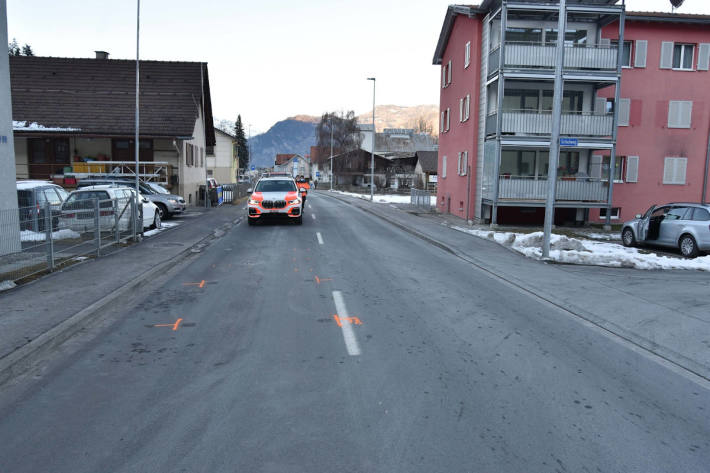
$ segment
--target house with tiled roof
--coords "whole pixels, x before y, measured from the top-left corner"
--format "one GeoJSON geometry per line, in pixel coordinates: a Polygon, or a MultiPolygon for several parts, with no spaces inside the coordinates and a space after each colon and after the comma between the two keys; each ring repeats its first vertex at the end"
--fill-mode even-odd
{"type": "Polygon", "coordinates": [[[275,159],[274,172],[286,172],[293,176],[302,175],[308,178],[311,178],[311,162],[310,158],[297,154],[277,154],[275,159]]]}
{"type": "MultiPolygon", "coordinates": [[[[97,52],[96,58],[70,58],[10,56],[13,129],[15,140],[16,173],[18,178],[49,179],[70,185],[75,178],[104,173],[131,175],[135,168],[135,99],[136,63],[131,60],[113,60],[105,53],[97,52]]],[[[161,183],[194,205],[198,199],[198,189],[206,180],[206,149],[216,145],[207,64],[197,62],[140,61],[139,175],[145,180],[161,183]]]]}

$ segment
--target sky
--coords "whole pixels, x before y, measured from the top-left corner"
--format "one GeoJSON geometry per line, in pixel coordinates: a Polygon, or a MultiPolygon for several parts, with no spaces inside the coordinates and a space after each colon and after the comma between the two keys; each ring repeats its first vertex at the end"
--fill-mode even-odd
{"type": "MultiPolygon", "coordinates": [[[[142,59],[208,62],[214,118],[234,120],[239,113],[252,135],[264,132],[276,122],[296,114],[319,115],[327,111],[354,110],[358,115],[372,110],[372,83],[367,77],[376,77],[376,100],[377,104],[411,105],[439,103],[439,68],[432,65],[432,58],[449,1],[445,0],[249,0],[142,0],[141,4],[140,47],[142,59]]],[[[31,45],[37,56],[94,57],[94,50],[108,51],[113,59],[134,59],[136,52],[136,0],[8,0],[8,37],[31,45]]],[[[628,10],[670,11],[669,0],[626,0],[628,10]]],[[[687,0],[677,12],[710,14],[710,0],[687,0]]]]}

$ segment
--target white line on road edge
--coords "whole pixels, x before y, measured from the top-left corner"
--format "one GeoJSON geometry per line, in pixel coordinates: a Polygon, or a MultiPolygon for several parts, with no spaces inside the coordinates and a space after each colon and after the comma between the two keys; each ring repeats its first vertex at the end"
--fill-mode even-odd
{"type": "Polygon", "coordinates": [[[322,236],[320,232],[316,232],[317,239],[319,244],[321,245],[325,244],[324,243],[322,236]]]}
{"type": "MultiPolygon", "coordinates": [[[[350,323],[346,322],[341,324],[341,328],[346,347],[349,355],[352,356],[359,356],[361,353],[357,339],[350,323]]],[[[332,293],[337,313],[341,320],[349,317],[349,316],[341,291],[333,291],[332,293]]]]}
{"type": "Polygon", "coordinates": [[[311,205],[309,204],[308,203],[308,208],[311,209],[312,209],[311,205]]]}
{"type": "Polygon", "coordinates": [[[311,214],[312,219],[315,220],[316,218],[315,214],[311,214]]]}

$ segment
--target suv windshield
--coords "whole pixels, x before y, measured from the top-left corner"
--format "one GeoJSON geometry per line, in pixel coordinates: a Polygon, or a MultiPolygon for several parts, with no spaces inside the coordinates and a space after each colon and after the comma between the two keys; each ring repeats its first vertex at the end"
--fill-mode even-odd
{"type": "Polygon", "coordinates": [[[293,180],[263,180],[258,183],[256,187],[256,192],[282,192],[297,191],[296,187],[293,180]]]}

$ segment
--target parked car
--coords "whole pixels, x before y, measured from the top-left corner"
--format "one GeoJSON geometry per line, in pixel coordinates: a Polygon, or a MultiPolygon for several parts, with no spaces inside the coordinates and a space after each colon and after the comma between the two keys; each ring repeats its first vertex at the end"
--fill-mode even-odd
{"type": "MultiPolygon", "coordinates": [[[[144,195],[158,207],[162,219],[166,219],[185,211],[186,205],[184,198],[180,196],[172,194],[163,187],[153,183],[149,183],[141,181],[139,184],[140,193],[144,195]],[[158,189],[154,186],[158,186],[162,191],[158,189]]],[[[81,188],[89,186],[102,185],[110,184],[119,186],[134,187],[135,180],[128,177],[116,176],[118,177],[94,177],[81,179],[78,183],[76,188],[81,188]]]]}
{"type": "Polygon", "coordinates": [[[634,246],[638,244],[649,244],[667,247],[678,248],[684,257],[696,257],[699,253],[710,250],[710,205],[695,203],[671,203],[663,205],[650,207],[643,215],[637,214],[634,219],[624,223],[621,231],[622,243],[626,246],[634,246]]]}
{"type": "Polygon", "coordinates": [[[299,226],[302,222],[302,201],[299,196],[298,188],[293,178],[289,177],[267,177],[259,180],[253,192],[249,189],[250,196],[248,202],[248,224],[252,225],[267,218],[273,218],[277,217],[291,219],[299,226]]]}
{"type": "MultiPolygon", "coordinates": [[[[78,189],[69,194],[61,209],[60,227],[80,232],[95,231],[95,218],[96,200],[99,199],[99,228],[114,231],[118,214],[119,230],[123,231],[131,229],[131,201],[136,193],[134,189],[127,187],[119,187],[111,185],[97,185],[78,189]]],[[[141,202],[140,217],[142,218],[143,228],[160,228],[162,224],[158,207],[144,196],[138,194],[141,202]]]]}
{"type": "Polygon", "coordinates": [[[52,228],[54,230],[58,229],[59,218],[61,214],[61,206],[69,194],[62,187],[48,181],[34,180],[16,181],[20,223],[21,230],[29,230],[37,232],[45,231],[46,213],[46,204],[50,203],[52,228]]]}

